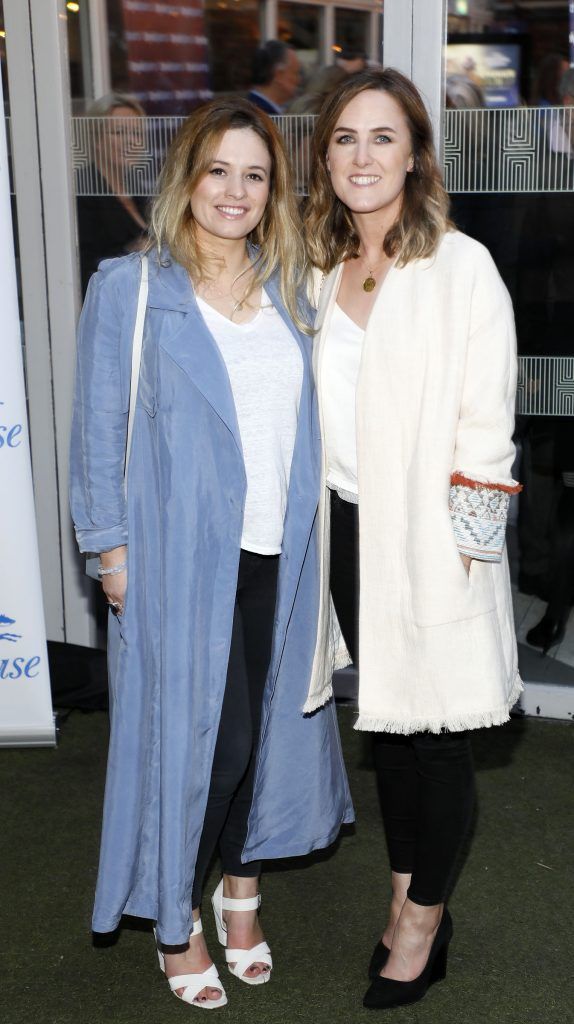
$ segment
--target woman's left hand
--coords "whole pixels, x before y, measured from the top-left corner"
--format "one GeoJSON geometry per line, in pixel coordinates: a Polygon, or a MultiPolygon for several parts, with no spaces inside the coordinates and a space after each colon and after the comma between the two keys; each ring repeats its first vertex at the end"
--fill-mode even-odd
{"type": "Polygon", "coordinates": [[[460,556],[467,575],[469,576],[470,567],[472,560],[471,556],[466,555],[461,553],[460,556]]]}

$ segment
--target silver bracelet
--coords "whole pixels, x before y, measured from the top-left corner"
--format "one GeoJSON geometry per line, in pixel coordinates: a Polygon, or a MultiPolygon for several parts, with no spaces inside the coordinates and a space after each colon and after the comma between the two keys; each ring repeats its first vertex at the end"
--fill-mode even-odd
{"type": "Polygon", "coordinates": [[[124,562],[115,566],[109,568],[105,568],[100,565],[97,571],[99,577],[118,574],[124,571],[127,567],[127,561],[124,562]]]}

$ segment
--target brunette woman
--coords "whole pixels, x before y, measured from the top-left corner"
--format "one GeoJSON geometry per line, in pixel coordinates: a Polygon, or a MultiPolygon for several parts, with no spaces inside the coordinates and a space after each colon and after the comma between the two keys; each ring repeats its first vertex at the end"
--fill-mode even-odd
{"type": "Polygon", "coordinates": [[[332,668],[346,660],[335,645],[337,617],[350,656],[360,669],[358,729],[374,732],[376,768],[390,859],[392,891],[389,916],[370,963],[371,984],[363,1004],[375,1009],[418,1001],[432,982],[444,977],[452,924],[445,903],[473,808],[474,792],[469,730],[504,723],[520,692],[505,541],[505,522],[510,495],[520,488],[511,478],[513,417],[516,370],[514,325],[510,300],[487,249],[453,229],[448,219],[448,203],[434,155],[430,122],[416,87],[396,70],[368,70],[348,79],[326,100],[316,125],[311,164],[313,169],[306,218],[308,252],[316,268],[318,309],[314,360],[324,447],[319,521],[322,568],[320,620],[307,712],[322,707],[330,697],[332,668]]]}

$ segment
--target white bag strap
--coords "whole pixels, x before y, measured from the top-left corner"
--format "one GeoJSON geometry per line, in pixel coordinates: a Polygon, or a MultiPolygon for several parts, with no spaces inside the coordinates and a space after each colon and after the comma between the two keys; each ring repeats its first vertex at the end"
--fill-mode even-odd
{"type": "Polygon", "coordinates": [[[127,472],[131,448],[134,416],[138,390],[144,328],[148,293],[148,257],[144,254],[141,258],[141,277],[139,289],[137,310],[133,336],[131,370],[129,410],[125,458],[124,465],[124,489],[127,485],[127,472]]]}

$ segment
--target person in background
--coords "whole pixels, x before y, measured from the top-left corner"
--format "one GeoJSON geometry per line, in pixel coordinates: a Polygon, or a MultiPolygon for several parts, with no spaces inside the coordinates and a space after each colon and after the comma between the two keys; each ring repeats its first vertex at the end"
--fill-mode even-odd
{"type": "MultiPolygon", "coordinates": [[[[569,160],[574,159],[574,140],[572,136],[573,128],[572,112],[570,108],[574,105],[574,68],[568,67],[561,77],[558,88],[559,100],[563,110],[559,112],[552,111],[548,132],[548,142],[551,153],[564,156],[569,160]]],[[[572,185],[571,179],[569,183],[570,189],[572,185]]]]}
{"type": "Polygon", "coordinates": [[[82,295],[86,291],[89,279],[102,259],[119,256],[142,247],[147,227],[146,221],[147,197],[130,196],[127,178],[131,165],[145,154],[144,109],[132,96],[112,92],[93,103],[87,111],[87,118],[102,118],[106,120],[90,133],[91,165],[81,170],[81,180],[90,194],[78,196],[77,205],[82,295]]]}
{"type": "Polygon", "coordinates": [[[299,855],[329,844],[353,814],[332,705],[307,718],[302,713],[317,630],[318,567],[315,523],[319,484],[319,434],[311,361],[309,311],[302,288],[303,254],[289,164],[282,139],[272,120],[244,99],[228,98],[207,103],[192,114],[171,145],[150,217],[149,288],[126,492],[124,478],[132,339],[142,268],[136,253],[104,263],[90,282],[80,322],[71,457],[71,504],[80,550],[99,552],[101,581],[110,607],[108,637],[111,701],[111,731],[100,862],[93,921],[95,932],[114,931],[123,913],[156,920],[160,963],[176,996],[198,1008],[223,1007],[227,998],[203,936],[200,915],[205,877],[215,851],[221,855],[222,878],[212,899],[218,933],[231,974],[252,986],[268,982],[273,962],[258,919],[261,859],[299,855]]]}
{"type": "MultiPolygon", "coordinates": [[[[432,125],[416,87],[396,69],[372,69],[350,77],[329,96],[317,120],[313,140],[309,200],[305,213],[308,254],[315,271],[318,305],[314,360],[324,454],[318,518],[322,567],[319,627],[306,711],[313,712],[331,698],[333,668],[346,662],[337,640],[337,618],[349,654],[359,669],[359,716],[355,728],[373,733],[376,770],[390,861],[392,894],[388,919],[371,959],[365,1007],[384,1009],[416,1002],[445,972],[453,925],[446,904],[475,805],[470,730],[505,723],[521,691],[504,532],[510,496],[521,488],[510,476],[515,454],[512,440],[517,369],[512,305],[491,256],[483,246],[453,228],[433,144],[432,125]]],[[[369,872],[371,890],[380,891],[382,862],[369,872]]]]}
{"type": "Polygon", "coordinates": [[[298,96],[290,106],[289,113],[294,114],[318,114],[321,107],[327,95],[346,78],[347,72],[342,68],[336,65],[331,65],[320,70],[312,77],[305,88],[305,92],[298,96]]]}
{"type": "Polygon", "coordinates": [[[446,109],[483,109],[486,105],[484,95],[481,87],[464,74],[458,73],[446,76],[446,109]]]}
{"type": "Polygon", "coordinates": [[[560,81],[559,90],[562,105],[566,107],[574,106],[574,67],[568,67],[565,71],[560,81]]]}
{"type": "Polygon", "coordinates": [[[541,60],[533,91],[533,104],[544,107],[559,106],[561,102],[559,87],[562,76],[569,68],[568,60],[561,53],[549,53],[541,60]]]}
{"type": "Polygon", "coordinates": [[[362,50],[350,47],[343,46],[336,55],[336,66],[340,68],[348,74],[353,74],[366,69],[367,65],[367,60],[366,53],[362,50]]]}
{"type": "Polygon", "coordinates": [[[296,51],[287,43],[277,40],[270,40],[255,51],[252,68],[252,85],[247,97],[258,108],[271,115],[283,113],[298,91],[301,77],[301,66],[296,51]]]}

